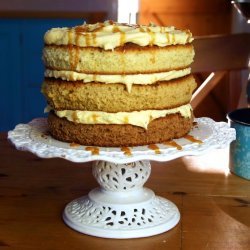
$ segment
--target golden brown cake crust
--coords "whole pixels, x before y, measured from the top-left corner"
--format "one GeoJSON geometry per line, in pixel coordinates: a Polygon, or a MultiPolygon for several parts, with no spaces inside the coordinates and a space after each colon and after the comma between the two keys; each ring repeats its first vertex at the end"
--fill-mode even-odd
{"type": "Polygon", "coordinates": [[[116,112],[127,112],[139,110],[160,109],[168,109],[177,107],[189,103],[192,93],[196,86],[196,82],[192,75],[187,76],[169,81],[164,81],[149,85],[140,85],[134,84],[130,93],[126,90],[126,86],[122,84],[86,83],[78,82],[80,81],[69,82],[58,79],[50,78],[45,79],[42,90],[47,99],[48,102],[53,109],[58,110],[84,110],[93,111],[116,112]]]}
{"type": "Polygon", "coordinates": [[[43,51],[43,58],[46,68],[58,70],[65,70],[93,74],[127,74],[150,73],[163,72],[185,68],[193,62],[194,53],[193,44],[179,45],[172,45],[163,47],[153,46],[144,46],[144,47],[132,44],[127,44],[112,50],[104,50],[99,48],[91,47],[64,46],[46,45],[43,51]]]}
{"type": "Polygon", "coordinates": [[[67,142],[73,142],[88,146],[104,146],[110,147],[133,146],[152,144],[159,143],[175,138],[180,138],[189,132],[192,126],[193,118],[185,118],[178,114],[172,114],[165,117],[154,120],[150,123],[147,130],[143,129],[143,128],[131,125],[105,125],[99,124],[91,125],[79,124],[71,122],[64,118],[59,118],[52,112],[50,112],[48,118],[48,124],[50,132],[55,139],[67,142]]]}

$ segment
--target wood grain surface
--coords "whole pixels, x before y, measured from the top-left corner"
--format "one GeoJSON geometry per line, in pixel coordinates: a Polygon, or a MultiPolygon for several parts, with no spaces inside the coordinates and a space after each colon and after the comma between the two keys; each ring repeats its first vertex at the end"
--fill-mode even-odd
{"type": "Polygon", "coordinates": [[[181,213],[181,219],[178,225],[168,232],[155,236],[146,238],[121,240],[105,239],[84,235],[71,229],[63,223],[61,215],[65,205],[72,200],[86,194],[97,185],[91,173],[91,163],[77,164],[61,159],[41,159],[30,153],[16,150],[6,138],[6,133],[2,133],[0,139],[0,249],[114,249],[141,249],[145,250],[160,249],[221,249],[249,249],[250,243],[250,182],[229,173],[228,168],[228,150],[217,150],[202,156],[190,157],[185,157],[164,163],[152,162],[152,173],[146,186],[154,190],[156,194],[171,200],[177,205],[181,213]]]}

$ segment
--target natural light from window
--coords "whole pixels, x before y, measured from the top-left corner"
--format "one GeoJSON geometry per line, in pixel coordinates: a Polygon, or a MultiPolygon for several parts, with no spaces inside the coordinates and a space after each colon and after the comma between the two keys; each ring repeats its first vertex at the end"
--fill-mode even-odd
{"type": "Polygon", "coordinates": [[[137,22],[137,16],[139,5],[139,0],[118,0],[118,22],[121,23],[125,23],[136,24],[137,22]]]}

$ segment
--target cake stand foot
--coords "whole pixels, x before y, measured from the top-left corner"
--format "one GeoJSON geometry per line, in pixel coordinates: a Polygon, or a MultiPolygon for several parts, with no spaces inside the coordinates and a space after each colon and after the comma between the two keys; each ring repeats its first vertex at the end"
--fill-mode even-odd
{"type": "Polygon", "coordinates": [[[119,239],[144,237],[156,235],[167,231],[174,227],[178,222],[180,218],[180,214],[178,208],[170,201],[164,198],[156,196],[152,190],[142,187],[150,175],[151,169],[149,161],[140,161],[127,164],[118,164],[102,161],[93,162],[93,174],[100,185],[100,187],[90,191],[88,195],[79,198],[69,203],[66,207],[63,214],[63,219],[68,226],[82,233],[94,236],[106,238],[115,238],[119,239]]]}

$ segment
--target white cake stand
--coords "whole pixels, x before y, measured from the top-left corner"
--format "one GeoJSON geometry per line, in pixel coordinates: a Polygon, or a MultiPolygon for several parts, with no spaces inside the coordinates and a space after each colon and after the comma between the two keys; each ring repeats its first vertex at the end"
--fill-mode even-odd
{"type": "Polygon", "coordinates": [[[63,218],[66,224],[77,231],[90,235],[107,238],[134,238],[151,236],[162,233],[169,230],[175,226],[180,219],[180,214],[178,208],[170,201],[166,199],[155,195],[153,191],[142,187],[150,176],[151,168],[149,160],[162,161],[168,161],[186,155],[198,155],[213,149],[226,147],[231,141],[235,140],[235,131],[222,121],[218,123],[208,118],[202,118],[196,119],[196,124],[189,134],[194,138],[203,142],[191,142],[190,139],[183,138],[174,140],[176,144],[169,145],[163,144],[135,147],[115,148],[93,147],[89,147],[66,143],[55,140],[48,133],[47,120],[43,118],[38,118],[27,124],[18,124],[13,131],[9,131],[8,137],[19,150],[27,150],[43,158],[60,157],[75,162],[84,162],[93,161],[93,174],[100,186],[100,187],[90,191],[88,195],[79,198],[69,203],[66,207],[63,214],[63,218]]]}

